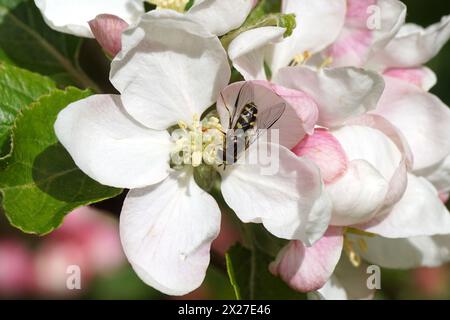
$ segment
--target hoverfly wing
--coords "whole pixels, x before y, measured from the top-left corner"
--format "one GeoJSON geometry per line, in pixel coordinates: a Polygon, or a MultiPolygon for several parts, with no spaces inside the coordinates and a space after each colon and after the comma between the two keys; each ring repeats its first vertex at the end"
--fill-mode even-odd
{"type": "Polygon", "coordinates": [[[256,128],[259,130],[267,130],[271,128],[282,116],[284,113],[286,109],[286,103],[279,103],[267,109],[262,113],[258,116],[256,123],[256,128]]]}
{"type": "Polygon", "coordinates": [[[253,132],[249,132],[247,138],[246,149],[253,143],[267,130],[271,129],[276,122],[281,118],[284,113],[286,109],[286,103],[279,103],[267,109],[262,113],[258,117],[256,123],[255,129],[253,132]]]}
{"type": "Polygon", "coordinates": [[[254,88],[252,83],[247,82],[243,84],[243,85],[240,89],[237,97],[235,103],[234,110],[233,114],[231,118],[231,123],[230,128],[234,129],[236,127],[237,123],[238,120],[243,110],[246,105],[253,102],[254,100],[254,88]]]}

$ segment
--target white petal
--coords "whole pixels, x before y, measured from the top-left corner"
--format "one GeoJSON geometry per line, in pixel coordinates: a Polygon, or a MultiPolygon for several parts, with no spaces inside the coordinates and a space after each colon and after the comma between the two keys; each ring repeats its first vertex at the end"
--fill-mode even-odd
{"type": "Polygon", "coordinates": [[[450,192],[450,155],[443,160],[439,165],[436,170],[426,177],[435,187],[439,192],[446,193],[450,192]]]}
{"type": "Polygon", "coordinates": [[[122,100],[127,111],[137,120],[149,127],[155,129],[165,129],[175,124],[180,120],[190,123],[194,114],[200,115],[215,102],[220,91],[225,87],[229,80],[231,71],[228,62],[226,53],[217,37],[213,36],[200,25],[183,15],[170,10],[155,10],[144,15],[137,27],[124,32],[122,39],[122,50],[112,62],[111,75],[111,82],[121,93],[122,100]]]}
{"type": "Polygon", "coordinates": [[[404,238],[418,236],[427,236],[450,233],[450,214],[440,199],[437,190],[425,179],[408,174],[408,184],[407,189],[402,199],[394,206],[389,214],[375,218],[370,224],[364,227],[366,231],[390,238],[404,238]]]}
{"type": "Polygon", "coordinates": [[[363,263],[357,268],[351,265],[347,256],[343,254],[338,264],[337,265],[334,273],[324,287],[318,290],[319,294],[326,300],[357,300],[355,299],[363,300],[372,299],[374,295],[374,290],[368,288],[367,281],[371,274],[367,272],[367,265],[363,263]]]}
{"type": "Polygon", "coordinates": [[[87,22],[93,19],[98,15],[103,14],[110,14],[118,16],[130,24],[136,23],[144,12],[143,0],[51,0],[35,0],[35,4],[40,10],[43,15],[46,22],[51,28],[58,31],[83,37],[94,37],[87,22]]]}
{"type": "Polygon", "coordinates": [[[333,131],[332,133],[340,143],[346,153],[349,160],[356,160],[358,159],[367,161],[370,164],[382,175],[386,181],[390,181],[402,159],[401,153],[395,144],[385,135],[381,131],[368,127],[356,125],[348,125],[333,131]]]}
{"type": "Polygon", "coordinates": [[[301,240],[307,244],[311,244],[320,238],[327,229],[331,210],[329,200],[326,194],[322,192],[322,186],[318,168],[309,161],[296,156],[284,147],[272,144],[259,143],[258,148],[255,142],[246,155],[241,157],[237,163],[227,167],[225,171],[219,171],[222,175],[222,193],[226,202],[243,222],[262,223],[271,233],[280,238],[301,240]],[[271,148],[270,157],[265,152],[266,148],[271,148]]]}
{"type": "Polygon", "coordinates": [[[187,16],[195,20],[204,26],[209,31],[213,34],[220,36],[228,32],[241,26],[244,22],[251,10],[253,5],[253,0],[204,0],[200,2],[199,1],[187,12],[187,16]]]}
{"type": "Polygon", "coordinates": [[[361,252],[361,255],[368,261],[386,268],[401,269],[406,269],[420,267],[438,267],[450,261],[450,235],[436,235],[438,236],[426,237],[428,236],[419,237],[396,239],[391,239],[380,237],[364,237],[368,248],[367,252],[361,252]]]}
{"type": "Polygon", "coordinates": [[[319,109],[319,120],[318,124],[327,127],[337,126],[342,124],[345,120],[365,113],[375,108],[384,88],[384,81],[377,73],[355,68],[342,68],[328,69],[316,71],[306,67],[289,67],[280,70],[273,81],[286,87],[303,91],[312,97],[318,105],[319,109]]]}
{"type": "MultiPolygon", "coordinates": [[[[396,129],[387,121],[381,117],[373,115],[368,115],[352,120],[355,124],[350,124],[332,132],[340,143],[350,160],[364,160],[370,164],[388,184],[388,188],[383,202],[372,215],[378,216],[384,214],[389,210],[398,202],[405,192],[407,183],[407,171],[411,164],[409,149],[396,129]]],[[[360,177],[364,180],[381,181],[373,179],[376,175],[374,171],[375,176],[360,177]]],[[[364,215],[360,217],[368,217],[364,215]]],[[[370,204],[375,206],[375,203],[370,204]]]]}
{"type": "Polygon", "coordinates": [[[282,12],[288,14],[295,13],[297,25],[293,32],[293,34],[282,42],[274,46],[273,51],[268,62],[273,74],[276,74],[279,69],[287,66],[297,54],[303,54],[306,50],[312,54],[324,49],[336,39],[340,32],[345,20],[346,5],[346,1],[342,0],[286,0],[282,2],[282,12]]]}
{"type": "Polygon", "coordinates": [[[440,22],[432,25],[425,29],[415,26],[406,25],[402,28],[394,39],[387,45],[385,49],[381,51],[377,54],[369,61],[369,65],[374,68],[383,69],[383,68],[400,67],[405,68],[421,66],[436,56],[450,38],[450,16],[444,16],[440,22]]]}
{"type": "Polygon", "coordinates": [[[55,126],[55,131],[59,140],[68,151],[79,168],[93,179],[103,184],[116,187],[127,188],[144,187],[161,181],[169,175],[169,154],[171,146],[169,134],[165,131],[157,131],[146,128],[133,120],[124,110],[119,96],[111,95],[95,95],[73,103],[59,113],[55,126]]]}
{"type": "Polygon", "coordinates": [[[373,114],[366,114],[348,121],[347,125],[356,125],[365,126],[376,130],[382,133],[382,137],[387,138],[396,146],[401,155],[401,159],[396,168],[389,182],[389,188],[387,192],[384,205],[380,208],[379,213],[382,214],[391,209],[393,205],[399,201],[405,192],[407,184],[407,172],[412,170],[413,164],[413,156],[408,144],[399,130],[383,117],[373,114]]]}
{"type": "Polygon", "coordinates": [[[331,224],[339,226],[346,226],[364,222],[372,218],[383,204],[388,190],[389,184],[372,165],[363,160],[354,160],[349,163],[348,169],[345,175],[335,182],[327,186],[326,190],[330,195],[333,205],[331,224]]]}
{"type": "Polygon", "coordinates": [[[266,75],[264,65],[264,58],[268,45],[281,41],[286,30],[285,28],[277,27],[261,27],[244,32],[234,39],[230,44],[228,51],[230,59],[233,63],[233,66],[241,73],[245,80],[257,80],[255,79],[266,80],[266,75]]]}
{"type": "Polygon", "coordinates": [[[387,77],[385,79],[386,87],[382,97],[378,106],[374,113],[381,115],[392,123],[399,129],[406,139],[410,146],[414,157],[414,170],[421,170],[435,165],[444,159],[450,152],[450,110],[439,98],[415,86],[400,80],[387,77]]]}
{"type": "Polygon", "coordinates": [[[182,176],[178,172],[157,185],[143,189],[135,189],[130,191],[124,203],[120,219],[120,232],[122,244],[126,255],[134,269],[141,279],[149,285],[167,294],[174,295],[182,295],[194,290],[202,283],[210,260],[209,253],[211,242],[217,237],[220,226],[220,210],[214,199],[195,184],[194,180],[190,175],[182,176]]]}

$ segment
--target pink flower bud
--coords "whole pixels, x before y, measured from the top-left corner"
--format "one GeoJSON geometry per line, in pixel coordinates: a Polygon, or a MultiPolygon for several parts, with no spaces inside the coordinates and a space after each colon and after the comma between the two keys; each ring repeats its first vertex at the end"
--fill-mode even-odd
{"type": "Polygon", "coordinates": [[[122,32],[129,26],[128,23],[119,17],[109,14],[100,14],[94,20],[89,21],[89,25],[93,34],[98,42],[107,53],[114,57],[121,49],[122,45],[121,40],[122,32]]]}

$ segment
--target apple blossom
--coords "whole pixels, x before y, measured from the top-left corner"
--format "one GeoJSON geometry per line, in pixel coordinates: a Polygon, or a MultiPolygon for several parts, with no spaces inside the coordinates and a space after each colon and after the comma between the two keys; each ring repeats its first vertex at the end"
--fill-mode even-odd
{"type": "MultiPolygon", "coordinates": [[[[312,98],[318,106],[318,127],[292,150],[298,155],[314,161],[321,169],[322,176],[333,203],[331,226],[325,236],[310,248],[298,241],[291,242],[280,254],[270,268],[274,274],[278,274],[296,290],[309,291],[324,287],[337,286],[336,274],[328,281],[344,249],[354,265],[361,265],[361,246],[371,252],[370,243],[366,238],[382,239],[389,243],[441,236],[444,240],[450,232],[450,217],[439,197],[444,198],[448,192],[448,165],[450,126],[450,111],[441,101],[425,91],[434,85],[436,78],[430,69],[420,66],[436,54],[450,36],[448,18],[444,17],[441,22],[426,29],[404,25],[406,10],[404,4],[396,0],[345,1],[343,11],[339,1],[329,1],[321,8],[321,1],[285,1],[282,9],[296,14],[298,27],[291,38],[281,41],[282,29],[273,27],[248,31],[235,39],[229,47],[230,59],[246,80],[270,78],[274,87],[281,85],[294,91],[300,91],[312,98]],[[380,27],[369,28],[370,6],[379,9],[380,27]],[[374,74],[354,67],[365,67],[384,74],[384,81],[374,74]],[[355,231],[364,235],[357,241],[350,240],[355,231]],[[342,88],[351,88],[352,95],[343,93],[342,88]],[[335,28],[323,28],[323,22],[332,24],[335,28]],[[428,177],[439,189],[434,188],[424,177],[428,177]],[[301,37],[306,33],[308,41],[301,37]],[[348,77],[337,77],[345,73],[348,77]]],[[[448,259],[448,253],[443,249],[434,258],[441,263],[448,259]]],[[[358,297],[352,293],[346,297],[358,297]]]]}
{"type": "Polygon", "coordinates": [[[167,294],[181,295],[196,289],[203,280],[208,263],[211,242],[217,237],[220,224],[220,211],[215,199],[198,185],[193,174],[203,164],[221,175],[221,191],[226,202],[243,222],[262,223],[274,235],[288,239],[298,239],[310,244],[314,243],[326,230],[329,220],[329,202],[322,192],[322,185],[318,168],[308,160],[299,158],[289,151],[305,134],[301,117],[297,116],[296,109],[267,87],[252,83],[237,83],[227,87],[231,72],[226,53],[217,37],[189,16],[168,10],[156,10],[142,16],[137,26],[126,30],[123,35],[123,48],[113,61],[110,79],[121,95],[96,95],[71,104],[59,114],[55,127],[56,134],[81,170],[102,184],[130,189],[123,206],[120,223],[121,240],[126,255],[137,274],[148,284],[167,294]],[[242,103],[254,102],[260,113],[280,103],[288,106],[273,128],[280,129],[280,144],[255,143],[244,152],[250,156],[258,152],[256,145],[269,148],[278,158],[270,157],[269,162],[278,161],[278,170],[272,175],[261,174],[262,165],[239,160],[224,167],[215,155],[225,143],[223,131],[228,129],[229,112],[244,86],[252,86],[254,94],[242,103]],[[200,117],[218,98],[217,109],[220,119],[210,114],[200,117]],[[283,215],[272,210],[276,204],[283,215]],[[191,146],[191,141],[200,141],[199,145],[191,146]],[[189,150],[179,158],[179,152],[189,150]]]}
{"type": "Polygon", "coordinates": [[[53,29],[57,31],[83,37],[94,37],[87,22],[102,14],[108,14],[120,17],[128,24],[132,24],[136,23],[144,12],[144,2],[141,0],[35,0],[35,4],[40,10],[47,24],[53,29]]]}
{"type": "Polygon", "coordinates": [[[287,66],[291,63],[301,63],[306,59],[314,54],[322,51],[336,39],[345,21],[346,0],[287,0],[282,2],[282,13],[295,13],[297,26],[290,37],[283,39],[285,29],[280,27],[263,27],[244,32],[233,40],[228,49],[229,55],[236,69],[243,75],[246,80],[267,79],[264,66],[265,63],[274,77],[280,69],[287,66]]]}
{"type": "Polygon", "coordinates": [[[20,240],[13,238],[2,237],[0,240],[0,296],[5,297],[9,297],[17,295],[21,293],[30,293],[34,287],[34,280],[33,267],[31,253],[25,245],[20,240]]]}
{"type": "MultiPolygon", "coordinates": [[[[46,22],[53,29],[58,31],[83,37],[94,37],[95,32],[93,33],[87,23],[100,15],[105,14],[116,16],[130,25],[135,25],[139,20],[141,15],[145,13],[144,6],[144,0],[34,0],[43,15],[46,22]]],[[[185,14],[203,25],[212,33],[218,35],[222,35],[233,29],[237,28],[243,23],[250,11],[253,5],[253,0],[229,0],[225,1],[215,0],[197,0],[194,4],[185,14]]],[[[169,9],[184,13],[188,0],[152,0],[148,2],[155,4],[160,9],[169,9]]],[[[114,28],[108,28],[108,24],[105,24],[103,33],[114,32],[114,28]]]]}
{"type": "MultiPolygon", "coordinates": [[[[340,124],[336,123],[328,129],[317,129],[313,135],[307,137],[293,149],[298,155],[307,157],[319,165],[333,204],[331,225],[354,228],[350,229],[330,229],[313,247],[308,248],[297,241],[288,245],[279,255],[275,263],[270,267],[273,273],[278,274],[294,288],[301,291],[311,291],[326,285],[320,291],[325,298],[337,298],[326,290],[331,286],[348,285],[329,278],[339,260],[341,250],[345,251],[354,265],[361,265],[361,256],[369,261],[387,267],[393,267],[379,257],[384,257],[389,262],[389,253],[379,247],[385,242],[385,248],[395,248],[403,243],[427,241],[428,245],[424,245],[418,248],[428,249],[427,254],[414,247],[418,255],[424,259],[413,263],[407,255],[397,260],[408,262],[413,266],[442,264],[450,259],[448,243],[450,228],[450,214],[439,199],[437,190],[427,181],[420,176],[420,172],[441,163],[450,152],[447,139],[449,135],[450,111],[440,100],[418,87],[403,81],[385,77],[386,86],[380,100],[374,103],[377,107],[369,111],[366,115],[355,118],[348,118],[340,124]],[[437,250],[433,249],[434,239],[441,239],[437,250]],[[353,229],[364,230],[362,236],[356,232],[356,237],[353,229]],[[419,131],[414,122],[421,122],[419,131]],[[392,120],[392,124],[380,116],[392,120]],[[373,166],[370,171],[367,162],[373,166]],[[414,156],[416,164],[411,163],[414,156]],[[377,255],[375,260],[371,255],[377,255]]],[[[323,85],[311,88],[311,80],[307,86],[304,79],[315,79],[310,76],[301,75],[305,70],[316,77],[339,69],[332,69],[315,72],[302,66],[279,71],[279,83],[294,89],[305,90],[318,101],[325,101],[331,106],[333,101],[326,99],[329,92],[322,92],[323,85]]],[[[410,251],[403,249],[404,254],[411,255],[410,251]]],[[[400,257],[401,253],[392,253],[400,257]]]]}
{"type": "MultiPolygon", "coordinates": [[[[450,110],[435,97],[416,86],[400,80],[386,78],[386,87],[376,109],[358,118],[349,119],[339,127],[331,130],[317,129],[313,135],[307,137],[293,149],[298,155],[307,157],[319,165],[333,204],[331,225],[347,227],[343,229],[329,229],[322,239],[309,248],[298,242],[291,243],[280,253],[276,262],[271,267],[273,273],[278,274],[295,289],[302,291],[316,290],[323,286],[319,291],[324,298],[357,297],[343,290],[347,285],[355,286],[354,279],[348,278],[346,283],[331,275],[339,259],[341,251],[345,252],[354,265],[360,266],[362,257],[368,261],[384,267],[402,268],[420,266],[437,266],[450,260],[449,243],[450,235],[450,214],[438,197],[438,190],[420,175],[420,171],[440,163],[450,152],[447,141],[450,119],[450,110]],[[362,161],[367,161],[379,170],[379,175],[369,174],[362,161]],[[414,121],[419,121],[421,130],[417,130],[414,121]],[[389,183],[378,179],[392,177],[389,183]],[[381,115],[391,120],[396,126],[385,120],[381,115]],[[412,165],[413,156],[419,164],[412,165]],[[407,142],[411,140],[411,151],[407,142]],[[395,169],[394,163],[401,164],[395,169]],[[296,257],[303,257],[300,262],[296,257]]],[[[291,76],[280,82],[292,86],[299,77],[291,76]]],[[[316,88],[316,95],[323,97],[324,93],[316,88]]],[[[295,72],[295,68],[291,68],[291,74],[295,72]]]]}

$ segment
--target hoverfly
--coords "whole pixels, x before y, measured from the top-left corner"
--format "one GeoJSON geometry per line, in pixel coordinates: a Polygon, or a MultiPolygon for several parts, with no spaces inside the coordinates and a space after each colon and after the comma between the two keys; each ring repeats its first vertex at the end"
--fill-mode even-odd
{"type": "Polygon", "coordinates": [[[279,103],[261,112],[255,103],[254,96],[254,85],[251,83],[245,83],[240,89],[234,105],[234,110],[231,112],[221,92],[221,98],[229,116],[228,130],[225,139],[224,147],[221,151],[223,164],[228,165],[235,163],[243,152],[248,149],[251,144],[256,141],[262,132],[271,128],[282,116],[286,109],[286,103],[279,103]]]}

